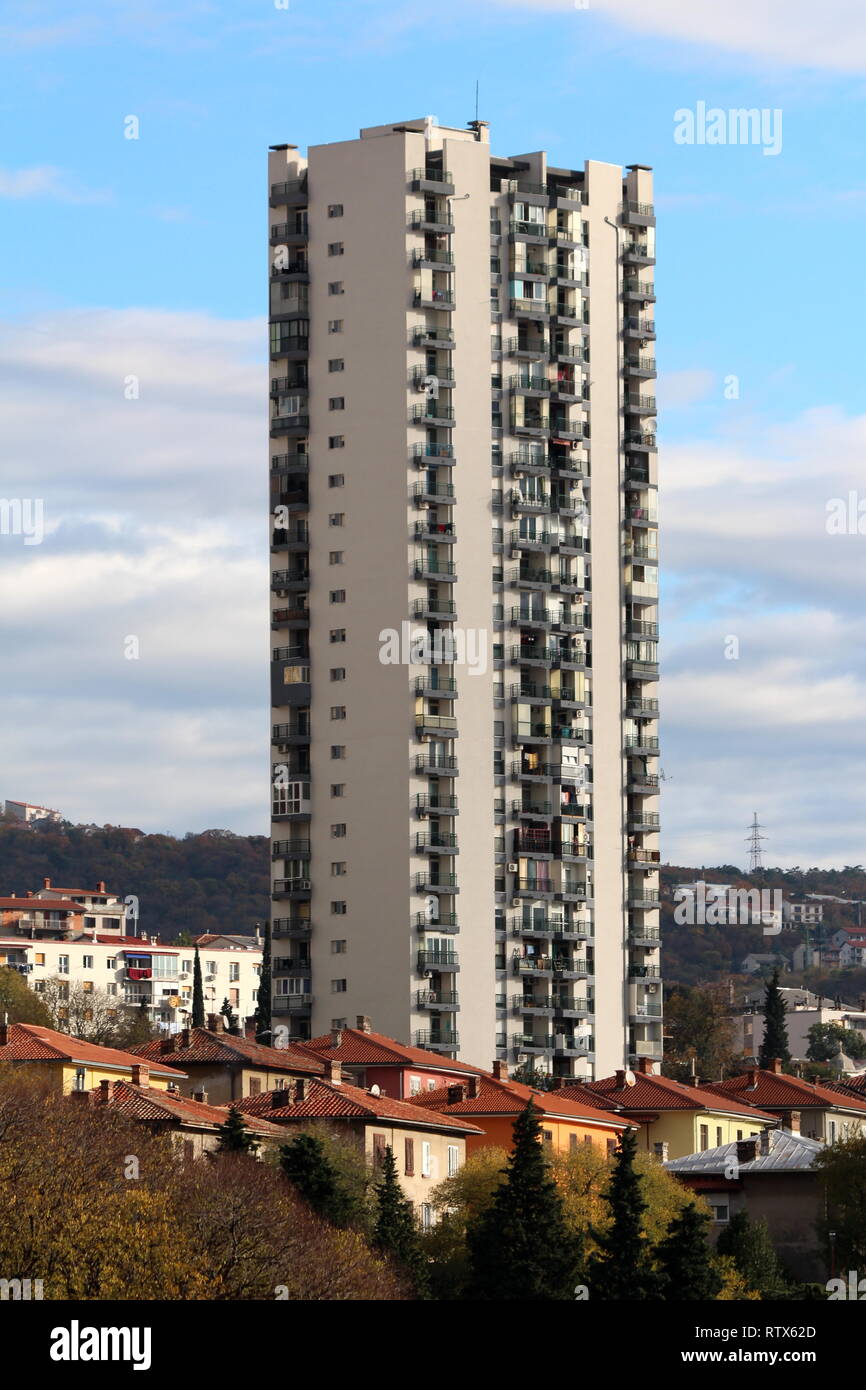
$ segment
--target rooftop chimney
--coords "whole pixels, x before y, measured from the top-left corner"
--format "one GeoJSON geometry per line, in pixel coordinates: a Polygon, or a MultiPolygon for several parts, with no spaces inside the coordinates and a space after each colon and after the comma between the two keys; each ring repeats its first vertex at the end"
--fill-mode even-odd
{"type": "Polygon", "coordinates": [[[100,1103],[108,1103],[111,1097],[111,1090],[112,1084],[109,1079],[102,1079],[100,1082],[99,1099],[100,1103]]]}
{"type": "Polygon", "coordinates": [[[200,1088],[192,1093],[192,1099],[200,1103],[206,1104],[208,1099],[208,1094],[206,1090],[200,1088]]]}
{"type": "Polygon", "coordinates": [[[131,1076],[132,1084],[136,1086],[149,1087],[149,1069],[147,1065],[141,1064],[134,1064],[131,1069],[131,1076]]]}
{"type": "Polygon", "coordinates": [[[10,1038],[9,1024],[3,1023],[0,1026],[0,1046],[4,1046],[8,1045],[10,1038]]]}
{"type": "Polygon", "coordinates": [[[325,1061],[325,1080],[334,1085],[342,1085],[342,1067],[340,1061],[335,1059],[330,1059],[325,1061]]]}
{"type": "Polygon", "coordinates": [[[757,1089],[758,1083],[758,1068],[749,1068],[748,1075],[747,1089],[757,1089]]]}
{"type": "Polygon", "coordinates": [[[785,1127],[791,1130],[792,1133],[800,1134],[801,1128],[801,1114],[799,1110],[793,1110],[787,1113],[785,1127]]]}
{"type": "Polygon", "coordinates": [[[447,1086],[447,1099],[449,1105],[459,1104],[467,1098],[467,1087],[465,1083],[459,1082],[457,1083],[452,1083],[447,1086]]]}
{"type": "Polygon", "coordinates": [[[737,1159],[738,1163],[745,1163],[753,1161],[757,1156],[759,1144],[757,1138],[753,1137],[746,1140],[740,1140],[736,1142],[737,1159]]]}
{"type": "Polygon", "coordinates": [[[284,1108],[292,1103],[292,1099],[288,1090],[283,1088],[272,1091],[271,1097],[271,1109],[277,1109],[284,1108]]]}
{"type": "Polygon", "coordinates": [[[508,1075],[507,1062],[503,1060],[494,1060],[492,1067],[492,1072],[495,1079],[505,1081],[509,1080],[508,1075]]]}
{"type": "Polygon", "coordinates": [[[625,1085],[625,1069],[617,1069],[615,1075],[616,1089],[624,1089],[625,1085]]]}
{"type": "Polygon", "coordinates": [[[770,1063],[770,1070],[775,1074],[782,1074],[782,1060],[778,1057],[772,1059],[770,1063]]]}
{"type": "Polygon", "coordinates": [[[307,1099],[308,1093],[308,1083],[306,1078],[299,1078],[295,1081],[294,1098],[294,1103],[302,1103],[307,1099]]]}
{"type": "Polygon", "coordinates": [[[179,1046],[183,1049],[189,1048],[190,1042],[190,1031],[188,1028],[184,1028],[175,1036],[180,1039],[179,1046]]]}
{"type": "Polygon", "coordinates": [[[331,1033],[331,1047],[334,1049],[339,1049],[342,1044],[342,1031],[339,1029],[333,1029],[331,1033]]]}
{"type": "Polygon", "coordinates": [[[103,895],[106,891],[106,886],[104,881],[98,881],[96,887],[96,891],[103,895]]]}
{"type": "Polygon", "coordinates": [[[51,889],[51,880],[48,876],[43,879],[43,889],[51,889]]]}
{"type": "Polygon", "coordinates": [[[356,1028],[357,1030],[368,1034],[372,1032],[370,1017],[364,1016],[356,1016],[356,1028]]]}
{"type": "Polygon", "coordinates": [[[474,1075],[468,1079],[467,1086],[467,1094],[469,1099],[477,1099],[480,1095],[480,1079],[474,1075]]]}
{"type": "Polygon", "coordinates": [[[759,1151],[762,1156],[766,1156],[770,1153],[772,1142],[772,1131],[765,1129],[759,1134],[759,1151]]]}
{"type": "Polygon", "coordinates": [[[653,1065],[652,1061],[649,1057],[643,1056],[638,1059],[638,1072],[645,1075],[653,1075],[653,1065]]]}

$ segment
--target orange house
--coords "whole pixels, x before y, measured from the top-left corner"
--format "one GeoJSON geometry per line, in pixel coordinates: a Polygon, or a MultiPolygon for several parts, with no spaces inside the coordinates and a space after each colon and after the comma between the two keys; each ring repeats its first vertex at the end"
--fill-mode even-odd
{"type": "Polygon", "coordinates": [[[540,1121],[543,1140],[553,1151],[565,1153],[589,1142],[609,1153],[617,1145],[623,1132],[633,1126],[628,1120],[583,1102],[563,1097],[560,1093],[541,1091],[509,1079],[505,1062],[496,1062],[493,1073],[451,1083],[440,1089],[412,1099],[409,1103],[422,1105],[424,1109],[472,1122],[484,1131],[482,1135],[466,1135],[467,1156],[480,1148],[496,1146],[510,1151],[513,1141],[513,1124],[530,1099],[541,1112],[540,1121]]]}

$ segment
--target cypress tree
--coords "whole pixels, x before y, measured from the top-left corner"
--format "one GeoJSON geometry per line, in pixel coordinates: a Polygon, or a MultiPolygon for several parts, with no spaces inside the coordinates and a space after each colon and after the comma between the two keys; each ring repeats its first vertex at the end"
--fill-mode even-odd
{"type": "Polygon", "coordinates": [[[741,1210],[735,1213],[728,1224],[719,1236],[716,1247],[718,1254],[731,1256],[738,1271],[747,1282],[748,1286],[767,1297],[776,1297],[786,1283],[769,1235],[769,1230],[764,1220],[752,1221],[746,1212],[741,1210]]]}
{"type": "Polygon", "coordinates": [[[790,1063],[791,1057],[789,1048],[786,1021],[787,1006],[779,986],[779,972],[777,968],[766,986],[764,1008],[764,1036],[759,1055],[759,1067],[768,1068],[774,1058],[779,1058],[785,1063],[790,1063]]]}
{"type": "Polygon", "coordinates": [[[417,1295],[426,1293],[426,1270],[412,1205],[400,1187],[393,1150],[388,1146],[385,1150],[380,1179],[375,1188],[377,1211],[372,1240],[372,1247],[390,1256],[412,1281],[417,1295]]]}
{"type": "Polygon", "coordinates": [[[665,1237],[658,1245],[655,1252],[661,1274],[663,1297],[671,1301],[713,1300],[721,1289],[722,1282],[714,1263],[707,1239],[708,1216],[698,1210],[694,1203],[690,1203],[671,1224],[665,1237]]]}
{"type": "Polygon", "coordinates": [[[653,1266],[642,1228],[647,1205],[642,1196],[640,1177],[634,1167],[637,1144],[635,1130],[628,1130],[622,1134],[609,1186],[603,1198],[611,1209],[612,1223],[605,1232],[593,1232],[599,1249],[590,1262],[589,1297],[615,1301],[654,1300],[661,1297],[660,1280],[653,1266]]]}
{"type": "Polygon", "coordinates": [[[327,1157],[324,1144],[318,1137],[301,1133],[279,1149],[280,1166],[285,1176],[314,1211],[335,1226],[347,1227],[360,1217],[357,1201],[341,1182],[337,1170],[327,1157]]]}
{"type": "Polygon", "coordinates": [[[272,1031],[271,993],[272,983],[271,951],[272,945],[270,918],[265,925],[262,961],[255,1014],[255,1037],[257,1042],[267,1045],[273,1045],[272,1031]]]}
{"type": "Polygon", "coordinates": [[[226,1031],[231,1034],[237,1035],[239,1031],[237,1017],[233,1012],[229,999],[225,997],[220,1012],[224,1019],[226,1031]]]}
{"type": "Polygon", "coordinates": [[[248,1129],[241,1113],[233,1104],[229,1109],[226,1121],[216,1127],[219,1138],[218,1147],[218,1153],[235,1153],[255,1155],[259,1146],[248,1129]]]}
{"type": "Polygon", "coordinates": [[[467,1239],[471,1270],[468,1297],[475,1300],[558,1301],[573,1299],[581,1245],[566,1225],[561,1197],[549,1173],[540,1135],[540,1112],[531,1099],[515,1122],[513,1148],[504,1171],[506,1175],[492,1202],[468,1228],[467,1239]]]}
{"type": "Polygon", "coordinates": [[[205,1016],[202,974],[199,949],[197,945],[194,950],[194,959],[192,1005],[192,1027],[205,1027],[205,1016]]]}

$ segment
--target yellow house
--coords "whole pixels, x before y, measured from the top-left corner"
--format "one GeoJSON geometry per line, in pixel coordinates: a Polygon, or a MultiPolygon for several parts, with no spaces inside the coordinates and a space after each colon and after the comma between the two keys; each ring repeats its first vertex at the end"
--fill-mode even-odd
{"type": "Polygon", "coordinates": [[[619,1070],[612,1076],[588,1083],[564,1087],[564,1094],[612,1110],[631,1121],[639,1130],[638,1142],[640,1147],[664,1160],[678,1158],[748,1138],[779,1124],[778,1118],[734,1097],[724,1097],[694,1085],[686,1085],[642,1069],[636,1072],[619,1070]]]}
{"type": "Polygon", "coordinates": [[[149,1070],[150,1085],[162,1091],[186,1081],[186,1072],[158,1063],[144,1067],[141,1058],[125,1051],[99,1046],[37,1024],[0,1024],[0,1064],[31,1067],[65,1093],[76,1091],[87,1092],[99,1086],[101,1082],[117,1080],[138,1081],[142,1071],[149,1070]]]}

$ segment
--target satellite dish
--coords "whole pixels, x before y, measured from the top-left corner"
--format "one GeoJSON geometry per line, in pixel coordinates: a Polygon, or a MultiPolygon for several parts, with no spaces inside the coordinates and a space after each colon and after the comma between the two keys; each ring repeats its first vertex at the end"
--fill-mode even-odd
{"type": "Polygon", "coordinates": [[[624,1079],[626,1086],[633,1087],[636,1083],[636,1076],[632,1070],[627,1070],[625,1073],[624,1079]]]}
{"type": "Polygon", "coordinates": [[[374,1096],[378,1096],[382,1093],[378,1084],[373,1084],[370,1088],[370,1094],[374,1096]]]}
{"type": "Polygon", "coordinates": [[[289,1031],[288,1026],[284,1024],[279,1024],[273,1031],[273,1044],[275,1048],[287,1049],[289,1042],[289,1031]]]}

